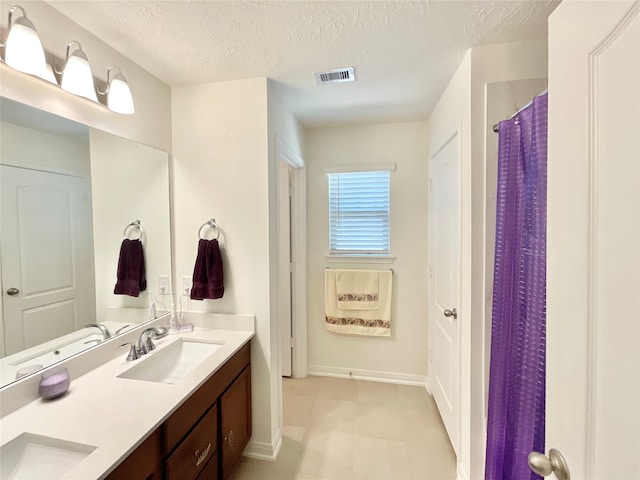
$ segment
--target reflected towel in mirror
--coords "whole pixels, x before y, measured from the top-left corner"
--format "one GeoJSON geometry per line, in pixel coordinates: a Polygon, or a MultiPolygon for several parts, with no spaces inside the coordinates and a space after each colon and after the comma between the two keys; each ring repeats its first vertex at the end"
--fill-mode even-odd
{"type": "Polygon", "coordinates": [[[144,255],[142,243],[139,239],[132,240],[128,239],[124,239],[121,245],[117,274],[117,281],[114,290],[114,294],[123,295],[128,295],[134,297],[138,297],[140,292],[146,290],[146,277],[144,255]]]}

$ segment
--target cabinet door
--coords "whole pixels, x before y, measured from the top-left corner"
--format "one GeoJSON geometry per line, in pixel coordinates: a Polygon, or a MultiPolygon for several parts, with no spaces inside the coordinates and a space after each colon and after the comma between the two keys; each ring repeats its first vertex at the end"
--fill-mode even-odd
{"type": "Polygon", "coordinates": [[[222,480],[228,480],[239,463],[243,451],[251,436],[251,381],[250,366],[247,366],[222,396],[220,401],[221,409],[221,442],[222,480]]]}
{"type": "Polygon", "coordinates": [[[162,449],[161,429],[157,429],[112,472],[107,476],[107,480],[160,480],[162,477],[161,470],[162,449]]]}

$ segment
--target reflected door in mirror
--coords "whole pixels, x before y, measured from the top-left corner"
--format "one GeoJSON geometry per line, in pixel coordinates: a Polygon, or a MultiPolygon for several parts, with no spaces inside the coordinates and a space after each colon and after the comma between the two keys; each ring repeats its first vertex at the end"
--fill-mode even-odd
{"type": "Polygon", "coordinates": [[[87,179],[69,175],[2,165],[2,252],[13,252],[3,256],[2,276],[5,337],[5,354],[11,354],[69,333],[95,321],[92,223],[89,185],[87,179]]]}

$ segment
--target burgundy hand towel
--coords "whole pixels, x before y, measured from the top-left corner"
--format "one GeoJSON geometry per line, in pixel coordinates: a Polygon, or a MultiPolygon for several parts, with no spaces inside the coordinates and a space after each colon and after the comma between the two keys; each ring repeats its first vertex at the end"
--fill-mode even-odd
{"type": "Polygon", "coordinates": [[[138,239],[132,240],[128,239],[124,239],[121,245],[120,253],[117,272],[117,281],[114,290],[114,294],[138,297],[140,292],[146,290],[146,276],[144,256],[142,242],[138,239]]]}
{"type": "Polygon", "coordinates": [[[223,270],[221,254],[218,241],[215,239],[211,240],[199,239],[198,251],[194,268],[190,298],[195,300],[212,299],[222,298],[224,293],[223,270]]]}

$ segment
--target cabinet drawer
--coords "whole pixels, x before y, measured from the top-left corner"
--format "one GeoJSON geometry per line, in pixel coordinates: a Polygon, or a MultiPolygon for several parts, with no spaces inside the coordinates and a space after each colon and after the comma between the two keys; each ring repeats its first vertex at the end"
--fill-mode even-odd
{"type": "Polygon", "coordinates": [[[216,454],[209,462],[199,475],[196,480],[218,480],[218,459],[216,454]]]}
{"type": "Polygon", "coordinates": [[[217,406],[213,406],[188,436],[182,442],[168,459],[166,463],[166,476],[167,480],[187,480],[196,479],[198,475],[205,467],[210,459],[216,456],[217,442],[217,406]]]}

